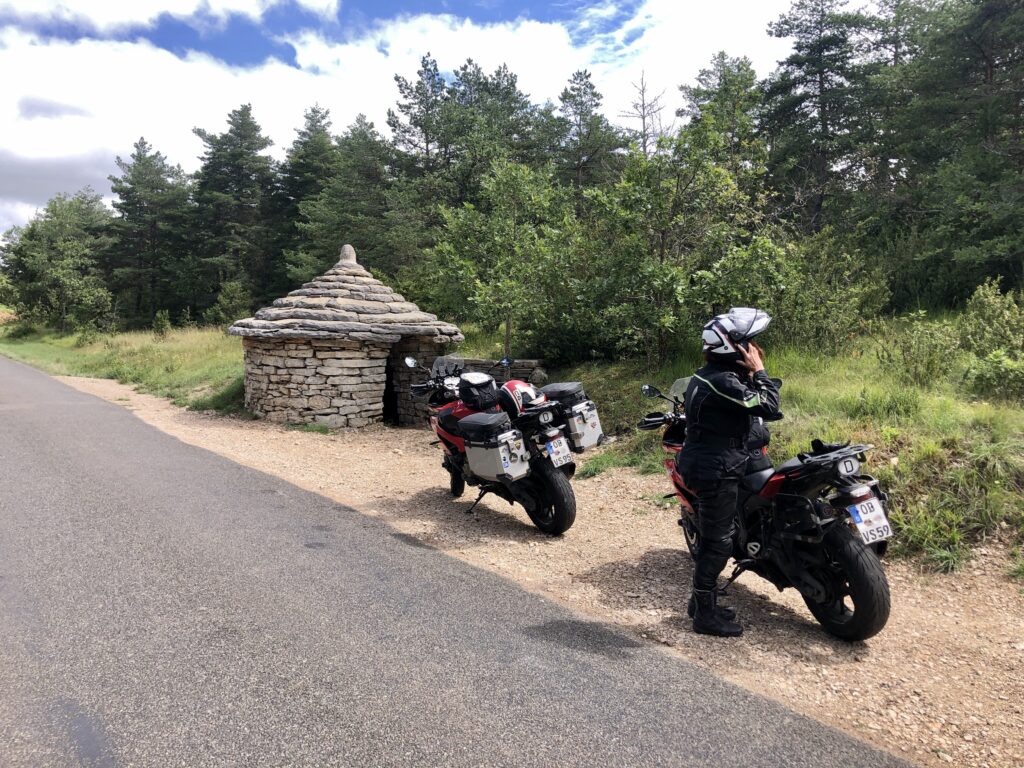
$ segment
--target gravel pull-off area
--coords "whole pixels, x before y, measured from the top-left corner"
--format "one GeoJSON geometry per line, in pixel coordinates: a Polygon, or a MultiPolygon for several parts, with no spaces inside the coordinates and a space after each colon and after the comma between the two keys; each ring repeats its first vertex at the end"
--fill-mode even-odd
{"type": "Polygon", "coordinates": [[[886,562],[893,598],[892,616],[886,630],[866,643],[849,644],[834,640],[818,628],[794,590],[782,593],[748,573],[729,592],[747,632],[738,640],[722,640],[693,635],[684,611],[692,573],[673,510],[657,504],[668,490],[666,478],[617,469],[588,480],[574,481],[579,511],[575,527],[559,539],[544,537],[533,528],[523,510],[490,497],[468,516],[475,493],[452,501],[430,431],[377,428],[326,435],[184,411],[159,398],[143,395],[113,381],[62,377],[64,383],[131,408],[141,419],[183,440],[384,519],[411,546],[429,546],[505,576],[587,614],[633,629],[639,637],[663,644],[725,678],[921,764],[1001,768],[1024,766],[1024,590],[1006,577],[1007,547],[996,539],[981,548],[963,571],[952,575],[924,574],[908,563],[886,562]]]}

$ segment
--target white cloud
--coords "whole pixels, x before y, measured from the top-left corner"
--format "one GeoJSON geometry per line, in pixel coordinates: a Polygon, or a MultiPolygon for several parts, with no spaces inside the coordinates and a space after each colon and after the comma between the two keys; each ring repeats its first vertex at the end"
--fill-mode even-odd
{"type": "MultiPolygon", "coordinates": [[[[231,15],[239,15],[258,20],[271,7],[281,4],[287,0],[131,0],[127,2],[114,2],[110,0],[0,0],[0,14],[9,15],[19,20],[74,23],[102,32],[128,27],[152,25],[162,13],[180,19],[191,19],[201,24],[205,20],[224,21],[231,15]]],[[[298,5],[327,19],[336,18],[340,0],[295,0],[298,5]]]]}
{"type": "MultiPolygon", "coordinates": [[[[82,39],[74,42],[45,38],[14,27],[0,28],[0,72],[18,72],[0,91],[0,149],[29,163],[17,166],[33,180],[20,195],[7,184],[0,195],[0,231],[11,223],[22,223],[42,196],[75,189],[80,180],[89,178],[98,191],[105,191],[103,175],[112,172],[114,155],[127,156],[140,135],[186,170],[196,170],[202,146],[192,127],[223,131],[227,112],[243,103],[252,103],[255,117],[275,143],[272,153],[279,157],[292,141],[304,110],[316,102],[330,109],[337,130],[363,112],[380,127],[397,96],[393,74],[414,77],[422,55],[430,50],[444,70],[452,71],[470,57],[490,71],[505,62],[519,77],[520,86],[534,101],[555,100],[573,71],[588,67],[605,98],[605,112],[613,119],[628,108],[642,70],[654,94],[665,89],[668,120],[678,104],[677,85],[690,81],[718,49],[751,57],[760,74],[766,75],[787,50],[787,43],[766,37],[765,24],[788,7],[788,0],[722,0],[715,5],[675,0],[647,0],[620,29],[576,46],[566,24],[522,20],[482,25],[453,15],[416,15],[373,24],[348,40],[337,43],[312,30],[287,40],[296,49],[297,68],[272,58],[252,68],[233,67],[199,52],[180,58],[141,39],[133,41],[82,39]],[[58,164],[66,163],[65,185],[52,175],[58,164]],[[95,159],[109,158],[107,167],[95,159]]],[[[240,7],[263,8],[261,0],[226,0],[210,4],[210,8],[240,7]]],[[[147,1],[130,4],[141,17],[147,14],[147,1]]],[[[178,0],[182,8],[200,6],[199,0],[178,0]]],[[[13,0],[34,7],[38,0],[13,0]]],[[[63,5],[42,0],[43,7],[63,5]]],[[[304,0],[325,6],[323,0],[304,0]]]]}

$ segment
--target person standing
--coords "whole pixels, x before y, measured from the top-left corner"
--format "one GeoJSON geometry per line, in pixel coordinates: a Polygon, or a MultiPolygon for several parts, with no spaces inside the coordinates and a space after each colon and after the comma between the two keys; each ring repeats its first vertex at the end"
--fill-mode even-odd
{"type": "Polygon", "coordinates": [[[704,326],[702,336],[705,365],[694,374],[687,388],[685,403],[687,426],[686,440],[677,460],[680,473],[687,485],[697,496],[697,511],[700,539],[693,580],[693,628],[696,633],[730,637],[742,635],[742,626],[735,621],[735,611],[717,605],[717,581],[732,552],[732,537],[738,501],[739,483],[750,455],[747,443],[759,417],[770,420],[779,419],[779,389],[765,370],[762,350],[752,340],[767,328],[771,318],[765,311],[749,308],[733,308],[728,313],[716,316],[704,326]]]}

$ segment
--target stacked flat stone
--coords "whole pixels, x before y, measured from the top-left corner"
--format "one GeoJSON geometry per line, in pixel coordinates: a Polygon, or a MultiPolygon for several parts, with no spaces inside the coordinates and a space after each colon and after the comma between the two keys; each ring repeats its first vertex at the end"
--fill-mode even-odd
{"type": "Polygon", "coordinates": [[[341,260],[331,270],[256,313],[255,317],[239,320],[230,327],[229,332],[246,338],[277,339],[346,339],[393,345],[405,337],[427,338],[439,344],[463,341],[464,337],[456,326],[439,320],[435,315],[423,312],[413,303],[383,284],[357,263],[354,249],[348,244],[342,249],[341,260]]]}
{"type": "MultiPolygon", "coordinates": [[[[458,328],[424,312],[380,282],[356,262],[355,250],[346,244],[335,267],[248,318],[235,322],[228,332],[242,337],[245,356],[245,406],[255,415],[279,422],[320,424],[330,427],[358,427],[382,420],[384,399],[389,369],[394,377],[402,368],[402,356],[408,352],[440,354],[447,344],[464,340],[458,328]]],[[[392,390],[402,403],[403,394],[394,391],[394,380],[392,390]]]]}

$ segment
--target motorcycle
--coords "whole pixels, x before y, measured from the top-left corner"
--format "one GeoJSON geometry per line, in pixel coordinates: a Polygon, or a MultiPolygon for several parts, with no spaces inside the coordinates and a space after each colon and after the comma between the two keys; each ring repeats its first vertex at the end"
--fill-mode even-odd
{"type": "MultiPolygon", "coordinates": [[[[578,382],[550,384],[539,389],[521,380],[510,380],[498,388],[489,372],[467,371],[462,357],[450,355],[437,358],[428,371],[414,357],[405,358],[406,366],[428,372],[428,380],[411,386],[413,395],[428,398],[430,424],[444,453],[442,463],[449,476],[452,497],[462,497],[467,484],[479,488],[479,494],[470,511],[489,493],[523,506],[534,525],[545,534],[558,535],[570,529],[576,518],[576,499],[569,479],[575,474],[575,455],[596,444],[603,436],[597,411],[578,382]]],[[[505,358],[494,365],[508,368],[514,361],[505,358]]]]}
{"type": "MultiPolygon", "coordinates": [[[[872,444],[826,444],[814,439],[810,452],[801,453],[774,468],[767,458],[767,447],[762,448],[760,460],[750,460],[740,484],[733,538],[734,569],[725,586],[749,570],[772,583],[780,592],[789,587],[797,588],[815,619],[833,636],[850,641],[866,640],[882,630],[890,614],[890,590],[880,559],[894,533],[888,515],[889,498],[875,478],[860,471],[872,444]]],[[[661,398],[672,404],[672,411],[650,413],[637,425],[640,430],[664,429],[662,446],[668,455],[663,463],[675,491],[665,497],[678,499],[681,507],[680,525],[690,553],[695,559],[701,545],[694,493],[687,487],[676,467],[677,454],[682,450],[686,434],[684,400],[688,379],[679,379],[665,395],[649,384],[640,389],[647,398],[661,398]]]]}

